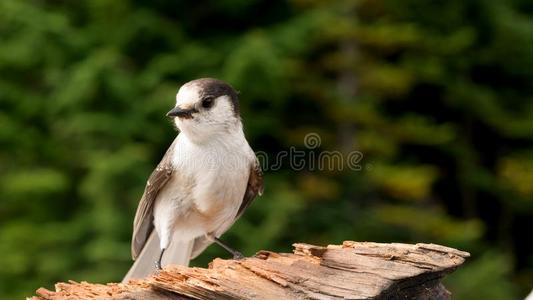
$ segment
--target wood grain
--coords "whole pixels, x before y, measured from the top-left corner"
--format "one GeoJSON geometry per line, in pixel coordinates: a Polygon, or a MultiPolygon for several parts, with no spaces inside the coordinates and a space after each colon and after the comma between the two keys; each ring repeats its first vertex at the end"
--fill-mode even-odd
{"type": "Polygon", "coordinates": [[[324,247],[300,243],[294,244],[294,253],[278,253],[267,251],[260,251],[255,256],[238,260],[215,259],[207,269],[178,266],[169,266],[157,274],[142,280],[132,280],[126,284],[115,283],[103,284],[93,284],[82,282],[57,283],[55,287],[56,291],[51,291],[41,288],[36,291],[37,295],[31,298],[37,300],[48,299],[179,299],[451,299],[451,294],[441,285],[441,280],[464,262],[470,253],[434,244],[421,244],[379,243],[346,241],[341,245],[331,245],[324,247]]]}

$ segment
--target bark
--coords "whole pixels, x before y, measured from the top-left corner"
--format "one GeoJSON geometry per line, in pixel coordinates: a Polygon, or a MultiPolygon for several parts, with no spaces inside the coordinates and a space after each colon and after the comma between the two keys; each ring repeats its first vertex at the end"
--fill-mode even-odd
{"type": "Polygon", "coordinates": [[[470,253],[434,244],[391,244],[347,241],[340,245],[331,245],[324,247],[300,243],[294,244],[294,254],[261,251],[253,257],[236,260],[215,259],[207,269],[178,266],[170,266],[152,276],[142,280],[132,280],[126,284],[117,283],[99,284],[71,282],[55,284],[56,291],[50,291],[43,288],[38,289],[33,299],[168,299],[420,299],[451,299],[451,295],[442,285],[441,280],[464,262],[470,253]]]}

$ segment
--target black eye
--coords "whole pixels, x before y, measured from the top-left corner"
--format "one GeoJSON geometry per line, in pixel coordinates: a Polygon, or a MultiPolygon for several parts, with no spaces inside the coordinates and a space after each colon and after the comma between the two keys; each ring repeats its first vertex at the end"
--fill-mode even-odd
{"type": "Polygon", "coordinates": [[[207,97],[202,100],[202,107],[205,108],[211,108],[213,106],[214,102],[214,98],[212,97],[207,97]]]}

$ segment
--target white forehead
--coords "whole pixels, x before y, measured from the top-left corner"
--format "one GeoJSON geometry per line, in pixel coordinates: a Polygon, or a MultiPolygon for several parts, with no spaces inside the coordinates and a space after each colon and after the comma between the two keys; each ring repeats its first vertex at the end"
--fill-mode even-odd
{"type": "Polygon", "coordinates": [[[177,94],[176,95],[176,105],[192,104],[197,102],[200,97],[200,93],[198,86],[189,84],[185,84],[179,89],[177,94]]]}

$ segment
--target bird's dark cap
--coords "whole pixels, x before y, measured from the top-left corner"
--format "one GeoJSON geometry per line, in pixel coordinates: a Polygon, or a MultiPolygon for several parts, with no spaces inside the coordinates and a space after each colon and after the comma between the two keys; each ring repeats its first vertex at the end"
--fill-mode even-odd
{"type": "Polygon", "coordinates": [[[235,115],[239,117],[239,104],[238,93],[232,86],[225,82],[221,80],[213,78],[201,78],[186,83],[185,85],[192,85],[197,87],[200,92],[201,99],[208,97],[212,97],[217,98],[224,95],[228,96],[231,102],[235,115]]]}

